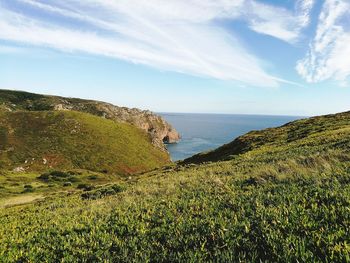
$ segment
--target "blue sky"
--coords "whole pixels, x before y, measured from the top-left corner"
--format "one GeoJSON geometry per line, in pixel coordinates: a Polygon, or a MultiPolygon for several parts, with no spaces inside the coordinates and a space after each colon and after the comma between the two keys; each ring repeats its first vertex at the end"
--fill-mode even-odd
{"type": "Polygon", "coordinates": [[[40,93],[96,99],[110,102],[121,106],[136,107],[164,112],[233,113],[291,115],[316,115],[350,110],[350,2],[346,0],[206,0],[62,0],[0,0],[0,88],[22,90],[40,93]]]}

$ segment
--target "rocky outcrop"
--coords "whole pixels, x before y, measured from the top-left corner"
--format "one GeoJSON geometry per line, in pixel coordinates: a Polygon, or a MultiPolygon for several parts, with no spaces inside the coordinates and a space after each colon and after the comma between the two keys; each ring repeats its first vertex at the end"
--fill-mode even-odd
{"type": "Polygon", "coordinates": [[[61,99],[61,103],[55,105],[55,110],[72,110],[86,112],[108,119],[128,123],[146,131],[150,135],[153,144],[161,148],[164,148],[164,143],[176,143],[180,138],[179,133],[168,123],[160,116],[155,114],[151,111],[134,108],[119,107],[108,103],[93,101],[81,101],[73,103],[68,99],[61,99]]]}
{"type": "Polygon", "coordinates": [[[0,103],[3,108],[7,108],[9,111],[24,110],[36,111],[49,110],[55,110],[60,111],[71,110],[89,113],[95,115],[108,119],[128,123],[146,131],[150,136],[152,143],[160,148],[165,149],[164,143],[176,143],[180,138],[179,133],[168,123],[160,116],[153,113],[147,110],[142,110],[134,108],[119,107],[108,103],[98,101],[77,99],[73,98],[67,98],[55,96],[49,96],[17,91],[0,90],[0,103]]]}

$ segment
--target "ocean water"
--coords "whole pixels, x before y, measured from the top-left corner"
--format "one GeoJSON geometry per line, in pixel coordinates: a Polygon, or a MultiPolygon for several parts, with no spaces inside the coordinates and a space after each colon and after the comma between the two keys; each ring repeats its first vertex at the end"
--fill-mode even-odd
{"type": "Polygon", "coordinates": [[[276,127],[297,119],[300,119],[304,117],[290,116],[278,116],[256,115],[240,115],[218,114],[206,114],[174,113],[158,113],[165,119],[181,134],[182,138],[177,144],[166,145],[173,161],[181,160],[203,151],[207,151],[218,147],[233,140],[237,137],[253,130],[258,130],[271,127],[276,127]]]}

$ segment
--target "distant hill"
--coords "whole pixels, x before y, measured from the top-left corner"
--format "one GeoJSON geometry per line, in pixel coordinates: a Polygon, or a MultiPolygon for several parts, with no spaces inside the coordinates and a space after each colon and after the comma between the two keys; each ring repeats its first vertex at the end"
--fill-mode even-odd
{"type": "Polygon", "coordinates": [[[119,122],[123,122],[131,124],[146,131],[149,134],[153,144],[160,148],[165,149],[163,142],[168,143],[173,143],[179,140],[180,136],[174,128],[161,117],[147,110],[140,110],[135,108],[131,109],[124,107],[119,107],[108,103],[91,100],[86,100],[74,98],[69,98],[54,96],[36,94],[20,91],[4,90],[0,90],[0,107],[4,110],[13,112],[14,111],[22,110],[29,111],[56,111],[73,110],[92,114],[101,117],[119,122]]]}
{"type": "MultiPolygon", "coordinates": [[[[85,113],[73,111],[22,111],[32,103],[32,110],[50,110],[51,97],[42,97],[38,95],[32,95],[24,94],[25,97],[19,97],[17,92],[16,99],[11,99],[11,110],[0,110],[0,169],[13,170],[20,172],[25,171],[38,171],[52,169],[65,169],[79,168],[93,171],[123,174],[131,174],[150,170],[170,162],[167,152],[152,145],[151,140],[145,132],[131,124],[112,121],[85,113]]],[[[4,101],[4,97],[0,96],[0,100],[4,101]]]]}
{"type": "Polygon", "coordinates": [[[193,156],[183,161],[183,163],[198,163],[224,161],[232,159],[241,154],[251,152],[275,150],[286,148],[290,151],[306,151],[309,153],[325,150],[344,148],[346,150],[350,145],[350,112],[346,112],[336,114],[315,117],[291,122],[278,128],[270,128],[259,131],[252,131],[244,135],[239,137],[230,143],[224,145],[212,151],[201,153],[193,156]]]}

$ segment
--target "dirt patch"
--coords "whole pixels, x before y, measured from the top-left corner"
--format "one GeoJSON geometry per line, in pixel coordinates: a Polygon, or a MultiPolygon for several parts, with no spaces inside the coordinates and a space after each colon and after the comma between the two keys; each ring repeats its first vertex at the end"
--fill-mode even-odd
{"type": "Polygon", "coordinates": [[[18,196],[12,197],[2,200],[0,200],[0,208],[4,208],[19,205],[21,205],[33,202],[40,199],[43,199],[43,195],[21,195],[23,196],[18,196]]]}

